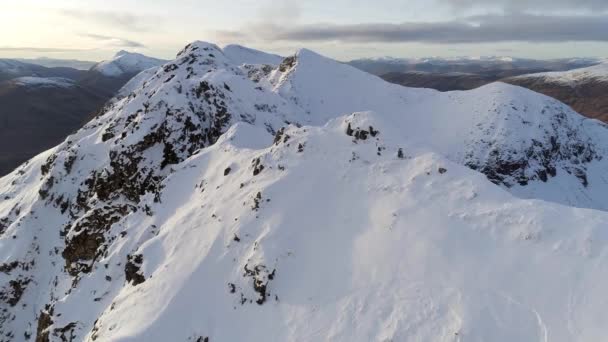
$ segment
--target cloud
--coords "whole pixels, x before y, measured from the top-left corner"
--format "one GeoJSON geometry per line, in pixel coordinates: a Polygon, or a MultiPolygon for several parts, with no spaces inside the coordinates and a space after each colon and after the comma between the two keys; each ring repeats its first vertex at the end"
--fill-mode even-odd
{"type": "Polygon", "coordinates": [[[114,27],[131,31],[136,31],[140,32],[147,31],[152,27],[149,23],[149,18],[144,17],[139,15],[127,12],[121,12],[97,10],[64,9],[59,11],[60,14],[66,17],[87,22],[94,22],[105,26],[114,27]]]}
{"type": "Polygon", "coordinates": [[[438,0],[439,2],[449,6],[454,9],[462,10],[474,8],[482,8],[497,7],[509,11],[534,11],[538,10],[546,12],[547,11],[573,10],[578,11],[597,11],[608,10],[608,1],[604,0],[438,0]]]}
{"type": "Polygon", "coordinates": [[[29,52],[52,53],[56,53],[75,52],[79,52],[86,51],[86,49],[59,48],[55,48],[33,47],[0,47],[0,52],[29,52]]]}
{"type": "Polygon", "coordinates": [[[146,46],[139,42],[122,38],[96,34],[82,34],[81,36],[93,39],[104,44],[108,46],[114,47],[135,48],[145,48],[146,46]]]}
{"type": "Polygon", "coordinates": [[[291,26],[270,24],[251,25],[239,31],[221,31],[217,33],[221,40],[232,37],[237,37],[267,41],[286,41],[309,42],[329,41],[367,43],[394,43],[409,42],[462,44],[467,43],[526,42],[559,42],[582,41],[608,42],[608,15],[564,16],[552,16],[521,14],[509,14],[507,15],[492,15],[472,16],[457,20],[428,23],[420,23],[412,22],[399,24],[387,23],[355,24],[346,25],[324,24],[291,26]]]}
{"type": "Polygon", "coordinates": [[[280,24],[292,24],[296,22],[301,18],[302,10],[299,1],[295,0],[284,0],[280,1],[274,1],[267,4],[262,4],[258,10],[258,16],[261,22],[280,24]]]}

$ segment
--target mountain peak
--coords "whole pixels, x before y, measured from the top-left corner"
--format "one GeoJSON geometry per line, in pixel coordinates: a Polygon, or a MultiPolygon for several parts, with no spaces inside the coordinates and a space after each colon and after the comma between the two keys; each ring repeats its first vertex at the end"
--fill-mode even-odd
{"type": "Polygon", "coordinates": [[[209,42],[197,40],[185,46],[177,55],[178,58],[184,55],[191,54],[197,54],[195,55],[203,54],[206,52],[212,51],[221,52],[222,50],[215,44],[209,42]]]}
{"type": "Polygon", "coordinates": [[[167,61],[151,57],[138,53],[130,52],[122,50],[117,52],[113,58],[109,60],[101,62],[92,67],[92,70],[99,72],[107,76],[114,77],[132,76],[144,70],[161,65],[167,61]]]}

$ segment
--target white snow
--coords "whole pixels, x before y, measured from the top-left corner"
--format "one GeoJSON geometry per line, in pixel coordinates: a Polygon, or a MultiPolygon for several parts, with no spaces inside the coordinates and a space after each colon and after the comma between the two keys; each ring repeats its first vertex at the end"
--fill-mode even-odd
{"type": "Polygon", "coordinates": [[[602,123],[584,118],[561,103],[522,88],[496,83],[472,91],[441,93],[433,90],[404,88],[304,49],[280,63],[269,63],[267,54],[232,47],[223,49],[209,43],[195,42],[179,53],[176,60],[142,73],[124,88],[103,113],[57,147],[40,155],[0,181],[0,265],[22,264],[0,275],[0,332],[4,336],[36,335],[42,311],[53,321],[46,329],[52,342],[73,335],[75,340],[124,341],[291,341],[602,341],[605,335],[608,276],[607,150],[608,130],[602,123]],[[68,245],[91,233],[103,240],[94,255],[68,264],[62,254],[68,245]],[[137,286],[125,279],[129,256],[142,255],[137,272],[146,280],[137,286]],[[25,282],[23,294],[12,306],[15,281],[25,282]],[[120,172],[130,174],[128,180],[111,178],[120,172]],[[74,276],[66,271],[76,266],[85,268],[74,276]]]}
{"type": "Polygon", "coordinates": [[[146,56],[142,54],[124,51],[120,51],[110,60],[101,62],[91,68],[107,76],[116,77],[126,74],[134,74],[153,67],[158,66],[166,62],[165,60],[158,59],[146,56]]]}
{"type": "Polygon", "coordinates": [[[604,62],[590,67],[582,68],[561,72],[552,72],[538,73],[518,76],[514,79],[541,79],[547,82],[556,83],[571,86],[575,86],[582,83],[594,81],[608,82],[608,61],[604,61],[604,62]]]}
{"type": "Polygon", "coordinates": [[[284,58],[275,54],[271,54],[241,46],[241,45],[232,44],[226,46],[222,49],[223,53],[234,63],[238,65],[247,64],[260,64],[277,65],[281,63],[284,58]]]}
{"type": "Polygon", "coordinates": [[[121,88],[116,96],[117,99],[127,96],[139,87],[152,76],[157,72],[158,67],[152,67],[142,71],[129,80],[125,85],[121,88]]]}

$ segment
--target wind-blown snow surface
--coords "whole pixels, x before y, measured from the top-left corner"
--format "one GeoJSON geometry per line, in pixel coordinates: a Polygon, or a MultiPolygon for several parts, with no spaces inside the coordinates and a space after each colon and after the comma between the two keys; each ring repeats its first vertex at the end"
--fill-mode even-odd
{"type": "Polygon", "coordinates": [[[214,44],[196,42],[179,53],[176,59],[130,85],[131,93],[113,101],[102,114],[56,148],[42,154],[0,181],[0,257],[1,261],[0,332],[3,340],[188,341],[371,341],[599,341],[605,337],[608,224],[605,200],[606,126],[583,118],[554,100],[517,87],[497,83],[474,91],[445,93],[400,87],[304,49],[276,65],[247,64],[241,55],[226,54],[214,44]],[[596,209],[574,208],[537,199],[596,209]]]}
{"type": "Polygon", "coordinates": [[[101,62],[92,67],[92,69],[106,76],[117,77],[127,74],[135,74],[147,69],[159,66],[167,61],[146,56],[142,54],[123,51],[119,51],[111,60],[101,62]]]}

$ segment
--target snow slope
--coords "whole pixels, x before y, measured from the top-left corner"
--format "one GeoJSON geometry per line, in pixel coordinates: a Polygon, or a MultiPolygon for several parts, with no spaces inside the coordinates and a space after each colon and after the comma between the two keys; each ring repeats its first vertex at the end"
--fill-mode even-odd
{"type": "Polygon", "coordinates": [[[473,91],[445,93],[397,86],[304,49],[276,65],[264,65],[267,55],[250,50],[239,59],[212,44],[197,41],[180,52],[176,58],[134,82],[96,118],[56,148],[43,153],[0,181],[0,340],[36,339],[40,341],[83,340],[110,341],[406,341],[602,341],[606,323],[604,288],[608,285],[606,251],[608,214],[605,210],[606,126],[584,118],[557,101],[518,87],[497,83],[473,91]]]}
{"type": "Polygon", "coordinates": [[[546,82],[550,83],[554,83],[571,86],[573,87],[585,82],[595,81],[608,82],[608,61],[603,61],[602,63],[589,67],[560,72],[551,72],[531,74],[514,77],[514,79],[541,79],[546,82]]]}
{"type": "Polygon", "coordinates": [[[136,74],[144,70],[161,65],[167,61],[149,57],[138,53],[133,53],[125,51],[119,51],[111,60],[101,62],[92,67],[92,70],[96,71],[106,76],[115,77],[119,77],[125,74],[136,74]]]}
{"type": "Polygon", "coordinates": [[[231,44],[224,47],[222,50],[225,56],[227,56],[233,62],[238,65],[245,64],[259,64],[278,65],[283,61],[284,57],[279,56],[275,54],[266,53],[235,44],[231,44]]]}

